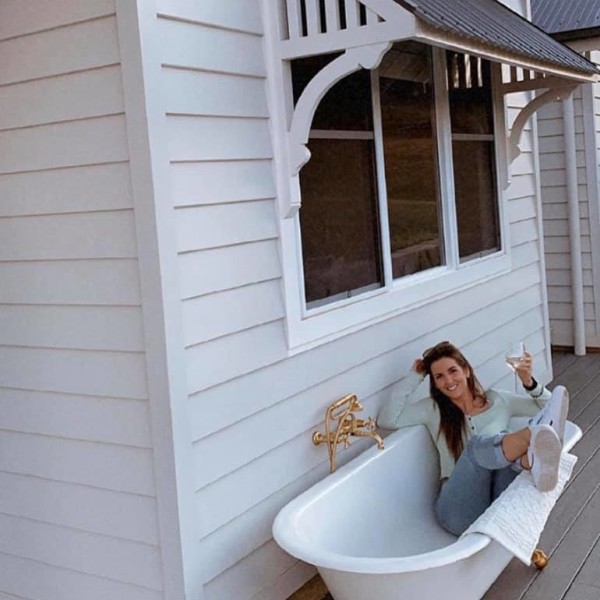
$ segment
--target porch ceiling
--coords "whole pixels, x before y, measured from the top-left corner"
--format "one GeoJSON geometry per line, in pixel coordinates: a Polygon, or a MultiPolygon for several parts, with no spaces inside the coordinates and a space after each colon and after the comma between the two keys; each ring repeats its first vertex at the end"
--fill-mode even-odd
{"type": "Polygon", "coordinates": [[[494,57],[516,63],[541,71],[562,71],[561,75],[569,77],[569,71],[574,79],[594,79],[599,72],[595,65],[576,52],[558,42],[536,26],[496,0],[405,0],[393,0],[398,4],[413,14],[420,22],[429,26],[429,34],[434,39],[437,31],[443,45],[449,45],[449,38],[454,38],[456,42],[464,41],[478,46],[482,55],[489,53],[494,57]]]}

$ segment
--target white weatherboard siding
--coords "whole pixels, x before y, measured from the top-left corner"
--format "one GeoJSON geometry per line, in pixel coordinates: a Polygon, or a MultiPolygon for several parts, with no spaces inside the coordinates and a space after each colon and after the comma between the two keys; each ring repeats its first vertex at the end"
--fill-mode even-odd
{"type": "MultiPolygon", "coordinates": [[[[536,358],[536,372],[546,380],[550,373],[544,296],[545,278],[542,267],[532,135],[528,128],[523,136],[523,155],[516,161],[506,207],[512,262],[511,272],[454,294],[441,304],[431,303],[297,355],[287,357],[275,187],[265,61],[259,0],[220,1],[158,0],[158,7],[173,219],[177,230],[177,246],[187,364],[190,420],[193,447],[197,537],[202,547],[201,573],[206,600],[284,600],[315,572],[287,555],[271,539],[271,521],[283,505],[329,472],[326,449],[312,446],[311,432],[322,426],[325,408],[332,400],[353,391],[365,404],[365,414],[374,415],[394,384],[424,347],[442,339],[451,339],[465,348],[486,385],[515,386],[503,362],[504,347],[521,338],[536,358]]],[[[341,463],[367,447],[371,442],[361,441],[341,453],[341,463]]],[[[520,106],[524,97],[516,96],[509,101],[520,106]]],[[[511,107],[509,120],[517,115],[511,107]]]]}
{"type": "Polygon", "coordinates": [[[146,373],[145,348],[119,48],[114,0],[6,1],[0,2],[0,277],[0,597],[27,600],[163,600],[163,587],[146,373]]]}
{"type": "MultiPolygon", "coordinates": [[[[543,208],[544,237],[552,343],[556,345],[574,346],[574,337],[570,245],[565,152],[563,125],[562,102],[556,102],[544,107],[538,114],[538,128],[540,155],[541,187],[543,208]]],[[[590,91],[581,87],[574,93],[575,123],[577,156],[578,194],[581,233],[585,329],[586,343],[588,347],[600,346],[600,338],[597,326],[592,238],[593,233],[593,212],[589,202],[595,199],[593,180],[588,173],[584,127],[584,108],[582,95],[590,91]]],[[[594,87],[596,99],[598,94],[597,86],[594,87]]]]}

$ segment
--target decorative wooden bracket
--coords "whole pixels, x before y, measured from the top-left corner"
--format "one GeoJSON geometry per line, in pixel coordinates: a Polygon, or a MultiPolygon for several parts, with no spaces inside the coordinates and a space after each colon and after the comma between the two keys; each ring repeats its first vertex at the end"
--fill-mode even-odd
{"type": "MultiPolygon", "coordinates": [[[[297,179],[301,168],[310,160],[310,152],[306,146],[308,142],[311,125],[318,105],[327,92],[339,81],[348,75],[362,68],[372,69],[378,66],[386,53],[391,47],[391,42],[386,42],[351,48],[335,59],[316,74],[306,87],[299,98],[294,111],[288,136],[289,159],[290,173],[292,179],[297,179]]],[[[299,188],[293,191],[285,214],[286,218],[294,216],[300,208],[301,202],[299,186],[293,185],[299,188]]]]}
{"type": "Polygon", "coordinates": [[[552,102],[565,99],[579,86],[571,84],[548,89],[543,93],[532,100],[522,109],[512,125],[509,141],[509,159],[511,163],[521,154],[521,149],[519,145],[521,137],[525,124],[532,115],[543,106],[552,102]]]}

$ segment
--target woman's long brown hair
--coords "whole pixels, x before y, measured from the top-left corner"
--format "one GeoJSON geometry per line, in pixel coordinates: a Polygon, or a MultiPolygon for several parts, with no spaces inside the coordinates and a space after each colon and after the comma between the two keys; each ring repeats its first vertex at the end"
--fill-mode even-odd
{"type": "Polygon", "coordinates": [[[461,368],[468,370],[467,384],[474,398],[480,398],[485,400],[485,393],[481,385],[475,376],[473,368],[459,349],[449,342],[442,342],[427,350],[423,355],[423,360],[426,372],[430,379],[430,395],[437,405],[440,412],[440,434],[444,434],[449,450],[456,461],[464,450],[464,438],[466,431],[466,422],[464,412],[457,406],[442,392],[436,386],[430,370],[434,362],[443,358],[450,358],[455,360],[461,368]]]}

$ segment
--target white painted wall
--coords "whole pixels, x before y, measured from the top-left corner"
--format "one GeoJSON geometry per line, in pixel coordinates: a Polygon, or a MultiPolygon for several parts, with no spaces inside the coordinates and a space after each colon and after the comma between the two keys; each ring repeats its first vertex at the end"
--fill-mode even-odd
{"type": "MultiPolygon", "coordinates": [[[[543,207],[544,236],[552,343],[561,346],[574,346],[574,340],[569,229],[562,108],[562,103],[556,102],[542,108],[538,114],[538,123],[540,154],[540,167],[543,207]]],[[[597,298],[599,281],[594,265],[597,258],[593,250],[599,232],[597,220],[597,195],[595,175],[587,162],[585,131],[585,115],[583,94],[590,93],[589,89],[580,86],[574,94],[578,182],[584,292],[584,309],[586,345],[591,348],[600,346],[600,333],[598,329],[597,298]]],[[[595,84],[594,93],[597,102],[600,93],[595,84]]],[[[597,144],[592,144],[591,153],[597,153],[597,144]]],[[[597,157],[592,157],[591,165],[597,165],[597,157]]]]}
{"type": "Polygon", "coordinates": [[[146,372],[145,340],[121,69],[114,0],[35,0],[3,0],[0,9],[0,295],[0,597],[28,600],[78,600],[85,599],[158,600],[164,598],[153,450],[146,372]]]}
{"type": "MultiPolygon", "coordinates": [[[[0,518],[3,528],[0,552],[0,594],[29,600],[132,599],[182,598],[167,573],[177,572],[178,556],[165,568],[172,547],[181,552],[189,600],[284,600],[313,574],[313,569],[284,554],[271,539],[271,522],[281,506],[329,472],[326,451],[311,444],[311,431],[321,427],[327,404],[346,393],[357,393],[372,416],[423,347],[448,338],[463,347],[486,385],[513,386],[502,360],[505,345],[520,338],[536,356],[537,374],[546,381],[550,375],[532,135],[527,129],[507,199],[512,268],[509,273],[465,289],[440,304],[431,303],[289,358],[287,349],[274,164],[260,0],[156,0],[157,20],[146,18],[155,5],[140,1],[140,48],[130,47],[136,15],[127,0],[117,0],[118,26],[113,0],[5,1],[0,3],[0,214],[0,401],[2,405],[0,435],[0,518]],[[162,344],[169,364],[163,400],[153,382],[162,344]],[[147,291],[160,280],[163,286],[160,302],[147,291]],[[169,528],[172,519],[181,523],[181,544],[169,528]],[[173,464],[168,455],[172,430],[176,436],[173,464]],[[160,265],[145,254],[157,244],[160,265]],[[163,496],[171,480],[178,501],[163,496]],[[129,59],[140,51],[139,65],[129,59]]],[[[341,464],[369,445],[365,439],[340,454],[341,464]]],[[[523,98],[511,98],[510,119],[523,98]]]]}
{"type": "MultiPolygon", "coordinates": [[[[177,231],[177,245],[186,354],[198,541],[202,548],[202,575],[206,600],[284,600],[315,572],[282,552],[271,539],[271,522],[281,506],[329,472],[326,450],[312,446],[311,432],[322,426],[325,408],[332,400],[353,391],[365,403],[365,413],[373,415],[416,356],[430,343],[449,338],[464,347],[486,385],[514,386],[502,359],[506,344],[520,338],[535,355],[538,374],[546,381],[550,375],[544,298],[545,276],[541,262],[539,215],[531,132],[527,129],[508,193],[512,272],[461,291],[440,304],[431,303],[306,352],[288,358],[285,331],[273,158],[259,0],[220,1],[158,0],[165,116],[167,121],[171,200],[177,231]]],[[[343,463],[370,443],[363,440],[341,454],[343,463]]],[[[519,95],[510,101],[517,106],[524,101],[519,95]]]]}

